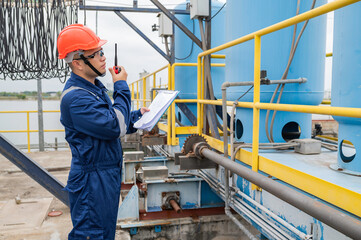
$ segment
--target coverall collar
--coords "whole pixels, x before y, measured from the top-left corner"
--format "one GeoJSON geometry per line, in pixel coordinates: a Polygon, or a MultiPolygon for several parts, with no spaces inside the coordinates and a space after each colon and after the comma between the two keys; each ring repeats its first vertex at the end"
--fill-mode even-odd
{"type": "Polygon", "coordinates": [[[100,80],[96,79],[95,80],[95,85],[91,83],[85,79],[72,72],[69,80],[71,84],[71,85],[81,87],[89,90],[94,92],[95,93],[101,94],[102,90],[107,91],[107,90],[100,80]]]}

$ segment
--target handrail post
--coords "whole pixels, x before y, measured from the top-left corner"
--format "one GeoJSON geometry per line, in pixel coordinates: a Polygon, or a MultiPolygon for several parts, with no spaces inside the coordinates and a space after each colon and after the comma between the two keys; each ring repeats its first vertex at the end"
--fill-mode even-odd
{"type": "MultiPolygon", "coordinates": [[[[174,100],[171,105],[171,124],[172,130],[171,128],[172,141],[172,145],[177,145],[176,141],[175,124],[175,105],[174,100]]],[[[176,64],[174,64],[172,65],[171,76],[171,85],[170,90],[174,90],[175,86],[175,68],[176,64]]]]}
{"type": "Polygon", "coordinates": [[[199,100],[202,99],[202,94],[201,81],[202,77],[201,58],[203,58],[198,56],[197,61],[197,97],[198,101],[197,102],[197,130],[198,134],[202,134],[202,117],[201,119],[202,113],[201,109],[203,105],[203,104],[200,103],[199,100]]]}
{"type": "MultiPolygon", "coordinates": [[[[153,88],[156,88],[156,73],[154,73],[153,76],[153,88]]],[[[152,101],[155,97],[155,91],[154,89],[152,93],[153,98],[152,101]]]]}
{"type": "MultiPolygon", "coordinates": [[[[172,109],[168,108],[167,113],[167,144],[170,145],[172,144],[171,127],[171,110],[172,109]]],[[[171,85],[172,69],[171,64],[169,64],[168,67],[168,90],[171,90],[171,85]]]]}
{"type": "Polygon", "coordinates": [[[137,81],[136,84],[136,91],[137,89],[136,95],[137,109],[139,109],[139,81],[137,81]]]}
{"type": "Polygon", "coordinates": [[[29,111],[25,112],[27,113],[27,139],[28,145],[27,143],[28,147],[28,153],[30,153],[30,122],[29,113],[30,115],[29,111]]]}
{"type": "Polygon", "coordinates": [[[133,106],[134,102],[134,83],[131,83],[131,105],[133,108],[134,111],[134,104],[133,106]]]}
{"type": "MultiPolygon", "coordinates": [[[[258,172],[259,166],[259,158],[258,154],[259,148],[259,125],[260,109],[256,107],[256,105],[255,104],[260,102],[260,75],[261,53],[261,40],[260,36],[256,35],[254,37],[254,88],[253,111],[253,126],[252,149],[252,170],[256,172],[258,172]]],[[[253,184],[252,185],[252,189],[257,189],[259,190],[257,186],[253,184]]]]}
{"type": "Polygon", "coordinates": [[[143,83],[143,107],[146,107],[146,78],[143,77],[143,81],[142,79],[143,83]]]}

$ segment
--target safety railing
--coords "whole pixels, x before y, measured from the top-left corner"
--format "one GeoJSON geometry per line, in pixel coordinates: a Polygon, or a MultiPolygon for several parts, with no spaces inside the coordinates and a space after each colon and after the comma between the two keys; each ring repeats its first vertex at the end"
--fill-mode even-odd
{"type": "MultiPolygon", "coordinates": [[[[320,106],[298,105],[287,104],[265,103],[260,102],[260,84],[261,48],[261,37],[271,33],[335,10],[360,1],[361,0],[337,0],[314,9],[244,36],[219,46],[203,52],[198,55],[197,64],[197,83],[198,88],[197,95],[198,100],[197,107],[197,116],[198,120],[197,127],[197,132],[201,135],[203,129],[202,112],[203,106],[207,104],[218,105],[223,105],[221,100],[212,101],[204,99],[204,89],[202,89],[202,62],[204,57],[217,52],[254,39],[254,89],[253,102],[238,102],[237,107],[249,108],[253,109],[252,152],[244,150],[236,156],[247,164],[251,165],[253,171],[259,171],[259,161],[262,161],[262,170],[275,177],[323,199],[356,215],[361,216],[361,210],[357,207],[353,207],[359,200],[359,195],[352,191],[333,184],[267,159],[259,155],[259,133],[260,109],[294,112],[341,116],[348,117],[361,118],[361,112],[359,108],[320,106]],[[343,201],[334,196],[344,196],[343,201]]],[[[223,145],[222,141],[206,136],[217,150],[224,151],[217,146],[223,145]]],[[[228,101],[226,106],[232,106],[233,102],[228,101]]],[[[257,186],[252,185],[253,190],[257,188],[257,186]]],[[[327,54],[327,58],[333,55],[327,54]]]]}
{"type": "MultiPolygon", "coordinates": [[[[141,101],[142,103],[142,107],[146,107],[147,106],[146,102],[151,102],[152,100],[146,98],[147,94],[147,90],[151,90],[147,88],[147,79],[152,76],[153,77],[152,88],[162,88],[160,87],[168,88],[169,84],[169,82],[166,84],[161,85],[163,84],[156,85],[156,76],[157,74],[165,69],[168,69],[168,79],[170,79],[169,75],[170,71],[170,64],[169,64],[149,74],[144,76],[143,76],[139,79],[129,84],[131,92],[131,96],[132,104],[135,104],[137,109],[139,109],[141,101]],[[144,98],[140,99],[140,92],[139,85],[143,86],[142,87],[142,93],[143,97],[144,98]]],[[[153,92],[153,97],[155,93],[155,89],[153,92]]]]}
{"type": "MultiPolygon", "coordinates": [[[[40,131],[38,130],[31,130],[30,127],[30,113],[38,113],[38,111],[34,111],[36,110],[32,111],[0,111],[0,114],[26,114],[26,120],[27,126],[26,130],[0,130],[0,133],[27,133],[27,147],[28,153],[29,153],[31,149],[30,146],[30,133],[35,133],[40,131]]],[[[63,132],[66,130],[62,129],[44,129],[44,132],[63,132]]],[[[46,110],[42,112],[45,113],[60,113],[60,110],[46,110]]]]}
{"type": "Polygon", "coordinates": [[[197,77],[198,93],[197,97],[199,98],[197,109],[198,125],[198,133],[202,135],[203,124],[201,116],[202,114],[201,110],[204,104],[217,104],[221,105],[221,101],[211,101],[202,99],[204,95],[202,87],[202,59],[206,56],[217,52],[254,39],[254,95],[253,102],[242,102],[238,103],[238,107],[253,108],[253,114],[252,169],[257,172],[259,168],[259,156],[258,152],[259,146],[259,119],[260,109],[276,110],[283,111],[298,112],[340,116],[355,117],[361,117],[361,113],[360,109],[355,108],[315,106],[303,105],[264,103],[260,103],[260,86],[261,46],[261,37],[268,34],[299,23],[351,4],[361,0],[339,0],[324,5],[283,21],[270,26],[211,49],[203,52],[199,54],[197,59],[198,67],[197,77]]]}
{"type": "MultiPolygon", "coordinates": [[[[146,85],[147,78],[153,76],[153,88],[165,87],[169,90],[175,90],[175,74],[176,68],[183,67],[197,67],[197,63],[175,63],[171,65],[169,64],[149,74],[144,76],[140,79],[129,84],[131,89],[132,101],[133,104],[136,104],[137,110],[140,106],[140,102],[144,102],[142,106],[146,106],[146,102],[151,102],[151,99],[138,98],[140,92],[139,87],[140,83],[143,86],[142,91],[144,96],[146,96],[146,92],[152,90],[146,85]],[[160,85],[156,86],[156,74],[165,69],[168,68],[168,85],[160,85]]],[[[178,134],[190,134],[197,133],[197,126],[180,126],[176,127],[175,120],[175,103],[196,103],[199,101],[196,99],[175,99],[167,111],[167,124],[162,123],[158,123],[159,129],[163,131],[167,134],[167,145],[178,145],[178,138],[175,136],[178,134]]],[[[215,54],[210,57],[212,58],[221,59],[225,59],[225,55],[215,54]]],[[[212,63],[211,66],[214,67],[223,67],[226,65],[223,63],[212,63]]],[[[202,70],[204,64],[202,61],[202,70]]],[[[155,96],[155,93],[152,94],[155,96]]]]}

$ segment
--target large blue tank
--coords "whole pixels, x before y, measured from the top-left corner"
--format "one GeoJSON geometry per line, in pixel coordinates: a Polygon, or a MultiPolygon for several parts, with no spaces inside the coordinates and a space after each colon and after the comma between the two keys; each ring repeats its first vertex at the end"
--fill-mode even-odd
{"type": "MultiPolygon", "coordinates": [[[[334,18],[333,64],[332,87],[332,106],[343,107],[348,107],[361,108],[361,103],[359,99],[361,95],[361,85],[360,83],[361,77],[361,3],[359,2],[335,11],[334,18]]],[[[339,122],[339,131],[338,140],[339,144],[338,161],[338,167],[344,169],[360,173],[361,171],[361,120],[357,118],[333,117],[339,122]],[[348,140],[354,145],[354,149],[346,147],[342,144],[344,140],[348,140]]]]}
{"type": "MultiPolygon", "coordinates": [[[[175,89],[180,91],[179,97],[183,99],[197,99],[197,67],[176,67],[175,72],[175,89]]],[[[188,36],[175,25],[175,62],[186,63],[197,63],[197,55],[202,52],[202,49],[197,46],[188,36]]],[[[211,27],[211,47],[215,47],[225,43],[225,8],[218,12],[224,3],[214,0],[212,3],[211,16],[213,16],[211,27]]],[[[175,16],[201,40],[199,24],[197,19],[191,20],[189,15],[183,15],[179,14],[175,16]]],[[[225,69],[221,67],[214,67],[211,71],[213,84],[216,84],[224,80],[225,69]]],[[[192,125],[180,110],[176,107],[176,115],[183,125],[192,125]]],[[[196,104],[187,104],[191,110],[196,116],[196,104]]],[[[178,9],[185,9],[185,5],[190,2],[188,1],[177,6],[178,9]]],[[[214,59],[212,63],[224,63],[223,59],[220,60],[214,59]]]]}
{"type": "MultiPolygon", "coordinates": [[[[307,78],[307,83],[300,84],[296,83],[286,85],[280,103],[316,105],[320,104],[323,98],[324,80],[325,47],[326,27],[326,15],[310,20],[300,40],[288,74],[288,79],[307,78]]],[[[259,0],[227,0],[226,22],[227,42],[287,19],[296,15],[297,5],[297,0],[275,0],[271,1],[259,0]]],[[[293,26],[261,37],[261,70],[267,70],[267,77],[271,80],[277,80],[281,79],[289,58],[293,33],[293,26]]],[[[226,50],[226,80],[231,82],[248,81],[253,81],[254,57],[254,41],[250,41],[226,50]]],[[[291,139],[298,138],[309,138],[311,133],[311,115],[307,114],[283,112],[277,112],[273,129],[273,137],[276,143],[291,139]]],[[[253,113],[251,109],[238,109],[236,116],[236,137],[240,140],[246,142],[252,142],[253,113]]],[[[261,85],[261,102],[269,102],[277,85],[261,85]]],[[[234,87],[228,89],[227,94],[228,100],[235,100],[245,92],[250,87],[234,87]]],[[[265,119],[266,111],[262,110],[260,114],[260,142],[268,142],[265,132],[265,119]]],[[[300,13],[310,10],[313,0],[303,0],[300,5],[300,13]]],[[[242,101],[253,101],[253,89],[240,100],[242,101]]],[[[219,90],[216,96],[221,95],[220,83],[214,87],[219,90]]],[[[316,7],[324,4],[327,0],[317,1],[316,7]]],[[[297,28],[297,37],[303,25],[301,22],[297,28]]]]}

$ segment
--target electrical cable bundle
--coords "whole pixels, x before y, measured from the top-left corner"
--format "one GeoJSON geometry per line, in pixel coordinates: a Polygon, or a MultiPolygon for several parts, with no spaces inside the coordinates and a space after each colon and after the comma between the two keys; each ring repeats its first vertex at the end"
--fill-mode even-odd
{"type": "Polygon", "coordinates": [[[63,60],[58,59],[57,44],[57,37],[61,30],[68,25],[78,22],[78,1],[74,0],[8,0],[6,1],[1,1],[0,18],[0,79],[24,80],[39,79],[62,78],[66,76],[69,71],[67,64],[63,60]]]}

